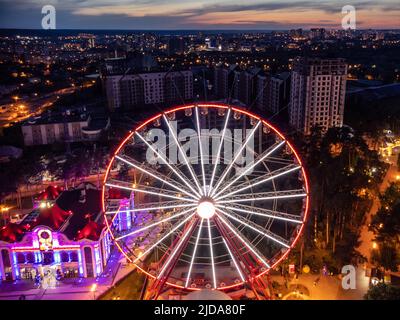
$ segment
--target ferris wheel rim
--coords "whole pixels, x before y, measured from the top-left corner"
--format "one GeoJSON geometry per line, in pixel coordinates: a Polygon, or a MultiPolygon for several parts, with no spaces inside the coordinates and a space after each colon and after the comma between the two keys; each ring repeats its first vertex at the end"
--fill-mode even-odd
{"type": "MultiPolygon", "coordinates": [[[[180,105],[159,113],[148,119],[142,123],[133,130],[131,130],[118,146],[114,152],[105,172],[102,186],[101,199],[101,205],[107,230],[110,234],[113,241],[119,250],[127,260],[134,264],[136,268],[148,276],[153,279],[157,279],[157,277],[140,266],[140,263],[135,263],[127,254],[119,243],[111,229],[111,225],[105,215],[105,194],[106,182],[113,164],[119,152],[136,133],[144,128],[149,124],[162,117],[178,111],[195,108],[215,108],[236,111],[258,121],[269,128],[286,143],[292,152],[300,168],[302,175],[305,194],[304,208],[302,211],[302,217],[301,226],[293,232],[294,238],[285,252],[272,264],[267,269],[247,278],[247,281],[242,281],[228,285],[217,287],[213,289],[224,291],[241,286],[248,281],[252,281],[266,274],[284,260],[295,246],[303,233],[309,212],[310,195],[308,177],[305,168],[297,151],[290,142],[277,128],[261,117],[249,111],[236,106],[216,103],[193,103],[191,104],[180,105]]],[[[196,287],[181,285],[171,282],[167,279],[165,282],[168,286],[191,291],[202,290],[196,287]]]]}

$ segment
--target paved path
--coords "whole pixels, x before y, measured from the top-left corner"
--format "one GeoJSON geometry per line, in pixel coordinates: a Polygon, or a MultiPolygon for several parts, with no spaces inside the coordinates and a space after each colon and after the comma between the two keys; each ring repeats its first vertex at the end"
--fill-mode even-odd
{"type": "MultiPolygon", "coordinates": [[[[371,217],[378,211],[380,204],[379,198],[374,197],[373,203],[371,208],[368,214],[367,214],[365,222],[361,229],[360,236],[361,243],[357,250],[360,253],[365,257],[366,257],[368,262],[370,262],[372,246],[374,236],[373,232],[369,231],[368,227],[371,221],[371,217]]],[[[391,182],[396,181],[397,177],[399,174],[397,166],[397,161],[396,156],[392,156],[389,160],[391,164],[387,172],[379,189],[380,193],[384,192],[391,182]]]]}

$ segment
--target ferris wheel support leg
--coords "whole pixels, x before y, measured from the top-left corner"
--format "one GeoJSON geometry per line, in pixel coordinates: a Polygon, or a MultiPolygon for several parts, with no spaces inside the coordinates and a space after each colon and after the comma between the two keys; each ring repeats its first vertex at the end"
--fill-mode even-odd
{"type": "Polygon", "coordinates": [[[175,239],[168,250],[163,256],[160,261],[167,260],[163,265],[162,268],[166,267],[160,279],[156,279],[153,283],[150,290],[150,296],[152,296],[152,300],[157,300],[168,278],[175,266],[177,262],[179,257],[185,249],[190,238],[195,228],[198,223],[198,219],[191,223],[189,222],[180,236],[175,239]],[[182,240],[184,242],[179,246],[179,250],[175,251],[173,259],[168,263],[168,257],[173,254],[172,249],[177,247],[182,240]],[[189,233],[184,237],[181,236],[187,232],[189,233]]]}
{"type": "Polygon", "coordinates": [[[252,288],[258,300],[265,299],[269,300],[272,298],[271,291],[268,284],[269,284],[269,275],[267,275],[267,283],[261,278],[263,277],[257,277],[253,279],[252,284],[252,288]]]}
{"type": "Polygon", "coordinates": [[[269,291],[268,287],[260,277],[256,277],[255,267],[251,261],[253,259],[246,254],[242,254],[238,248],[238,244],[235,242],[236,238],[232,236],[224,229],[223,225],[219,224],[216,218],[216,225],[219,230],[221,234],[226,240],[231,249],[235,254],[236,257],[240,257],[238,261],[242,261],[248,270],[250,274],[246,273],[243,269],[242,265],[240,265],[243,273],[247,275],[247,282],[251,290],[255,295],[258,300],[269,299],[269,294],[265,291],[269,291]]]}
{"type": "Polygon", "coordinates": [[[247,256],[246,258],[246,255],[241,254],[236,243],[235,242],[233,237],[229,235],[222,225],[218,220],[219,219],[214,219],[215,224],[221,235],[222,235],[230,249],[233,251],[235,257],[237,257],[238,265],[241,271],[245,276],[246,280],[248,280],[248,273],[250,272],[251,275],[251,273],[254,268],[251,262],[247,256]],[[242,263],[246,266],[244,268],[240,262],[244,262],[242,263]],[[245,270],[248,269],[249,272],[245,270]]]}

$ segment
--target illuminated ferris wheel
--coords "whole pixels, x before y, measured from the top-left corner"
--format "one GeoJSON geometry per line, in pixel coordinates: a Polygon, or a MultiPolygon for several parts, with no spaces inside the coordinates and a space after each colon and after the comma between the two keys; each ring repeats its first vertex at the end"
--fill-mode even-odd
{"type": "Polygon", "coordinates": [[[198,104],[181,106],[157,115],[146,121],[129,134],[117,149],[108,167],[103,186],[103,208],[108,227],[117,246],[125,257],[153,280],[153,287],[160,288],[165,285],[188,290],[198,290],[204,288],[223,290],[254,282],[284,259],[296,243],[303,229],[307,216],[309,200],[307,178],[300,159],[294,148],[277,129],[261,118],[237,107],[217,104],[198,104]],[[116,222],[124,219],[129,222],[121,229],[116,222]],[[125,200],[116,202],[116,198],[125,200]]]}

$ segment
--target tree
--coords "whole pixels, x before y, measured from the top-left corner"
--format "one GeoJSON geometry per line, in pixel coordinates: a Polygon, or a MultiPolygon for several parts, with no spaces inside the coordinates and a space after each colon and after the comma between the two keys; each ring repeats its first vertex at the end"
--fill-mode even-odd
{"type": "Polygon", "coordinates": [[[364,297],[365,300],[400,300],[400,288],[392,285],[388,285],[383,283],[380,283],[370,288],[364,297]]]}
{"type": "Polygon", "coordinates": [[[311,254],[304,256],[304,261],[317,267],[322,263],[334,268],[340,269],[343,264],[355,263],[358,256],[355,249],[358,245],[359,230],[365,214],[369,209],[371,202],[369,195],[377,191],[377,185],[381,182],[386,170],[385,164],[380,161],[377,153],[370,150],[362,137],[348,126],[341,128],[331,128],[324,135],[318,127],[313,129],[311,135],[304,139],[301,148],[305,157],[305,163],[310,181],[311,206],[313,210],[310,215],[307,227],[309,232],[305,233],[305,241],[306,251],[311,254]]]}
{"type": "Polygon", "coordinates": [[[397,170],[400,171],[400,152],[397,158],[397,170]]]}

